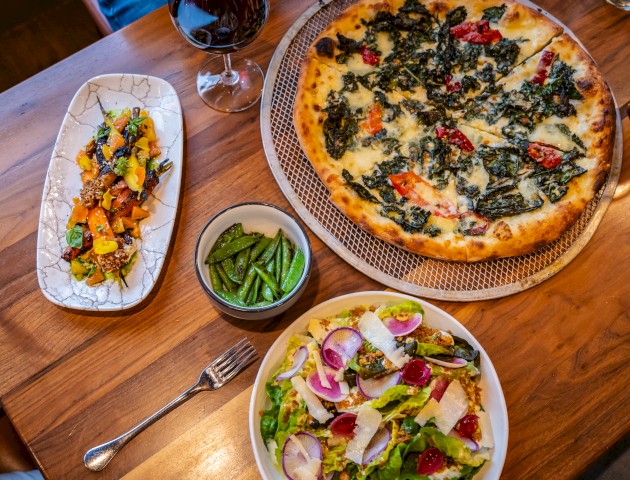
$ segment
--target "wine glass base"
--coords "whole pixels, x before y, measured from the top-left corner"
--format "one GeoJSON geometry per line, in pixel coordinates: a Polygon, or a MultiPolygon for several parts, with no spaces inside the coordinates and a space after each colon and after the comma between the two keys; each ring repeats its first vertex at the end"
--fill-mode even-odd
{"type": "Polygon", "coordinates": [[[224,112],[236,112],[244,110],[255,104],[262,94],[264,78],[261,68],[252,60],[230,54],[232,75],[224,75],[225,66],[223,57],[218,55],[211,58],[200,70],[197,76],[197,91],[205,103],[214,109],[224,112]]]}

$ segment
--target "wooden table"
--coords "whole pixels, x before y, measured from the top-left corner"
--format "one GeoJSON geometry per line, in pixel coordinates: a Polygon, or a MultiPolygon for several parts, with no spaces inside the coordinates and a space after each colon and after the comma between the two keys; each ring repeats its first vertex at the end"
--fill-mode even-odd
{"type": "MultiPolygon", "coordinates": [[[[81,463],[85,450],[121,433],[190,386],[208,361],[244,335],[249,337],[262,356],[284,328],[313,305],[340,294],[385,288],[347,265],[312,234],[314,269],[307,291],[294,309],[274,320],[259,322],[238,321],[221,314],[210,305],[195,277],[192,258],[195,239],[205,221],[219,209],[242,200],[263,201],[290,208],[268,168],[260,139],[258,108],[227,116],[209,109],[197,96],[193,77],[205,57],[178,37],[164,8],[0,95],[0,395],[3,407],[48,479],[98,478],[207,478],[246,479],[259,478],[248,438],[247,413],[250,393],[260,360],[220,391],[200,394],[139,436],[100,474],[89,473],[81,463]],[[183,105],[186,138],[183,193],[172,252],[150,301],[131,311],[115,314],[89,314],[58,308],[45,299],[39,289],[35,272],[37,227],[42,188],[54,142],[64,114],[75,91],[91,76],[113,72],[143,73],[162,77],[175,87],[183,105]]],[[[593,239],[573,262],[544,284],[508,298],[471,303],[433,302],[456,317],[482,342],[493,361],[503,385],[510,418],[510,441],[504,472],[504,479],[573,478],[630,431],[630,318],[630,121],[624,108],[624,166],[614,199],[593,239]]],[[[539,2],[576,32],[602,68],[621,106],[630,101],[630,16],[599,0],[585,0],[568,6],[561,0],[539,2]]],[[[265,68],[283,34],[312,1],[308,0],[272,1],[269,24],[246,52],[265,68]]]]}

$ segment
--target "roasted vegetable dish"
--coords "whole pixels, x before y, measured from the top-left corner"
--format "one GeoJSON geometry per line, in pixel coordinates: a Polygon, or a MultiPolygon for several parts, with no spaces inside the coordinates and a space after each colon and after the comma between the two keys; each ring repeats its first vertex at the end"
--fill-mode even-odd
{"type": "Polygon", "coordinates": [[[139,221],[150,216],[149,211],[141,206],[159,183],[160,176],[172,167],[172,162],[158,160],[161,153],[155,132],[154,123],[148,112],[137,107],[132,109],[126,108],[119,111],[106,111],[99,101],[104,120],[98,127],[93,137],[77,155],[76,162],[81,171],[82,187],[78,197],[73,198],[74,205],[67,223],[66,241],[68,245],[61,257],[70,263],[70,271],[78,281],[85,280],[87,285],[92,286],[108,280],[126,283],[125,279],[132,267],[137,255],[137,248],[134,241],[140,237],[139,221]]]}

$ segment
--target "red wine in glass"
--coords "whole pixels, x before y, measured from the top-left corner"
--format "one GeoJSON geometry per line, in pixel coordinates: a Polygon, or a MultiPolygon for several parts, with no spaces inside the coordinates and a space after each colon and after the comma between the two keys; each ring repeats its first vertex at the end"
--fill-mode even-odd
{"type": "Polygon", "coordinates": [[[169,10],[172,19],[179,33],[192,45],[207,52],[222,55],[222,57],[214,57],[205,64],[199,72],[197,78],[197,89],[203,100],[210,106],[220,111],[231,112],[243,110],[256,103],[262,92],[264,78],[260,67],[251,60],[235,56],[230,54],[243,48],[252,42],[259,34],[266,22],[269,9],[267,0],[168,0],[169,10]]]}

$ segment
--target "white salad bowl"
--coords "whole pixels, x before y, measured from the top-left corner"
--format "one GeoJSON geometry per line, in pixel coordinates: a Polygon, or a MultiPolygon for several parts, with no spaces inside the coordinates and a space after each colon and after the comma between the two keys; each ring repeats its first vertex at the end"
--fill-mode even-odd
{"type": "Polygon", "coordinates": [[[483,406],[490,416],[495,445],[491,458],[475,476],[475,480],[499,480],[507,452],[508,436],[508,418],[505,400],[498,377],[491,361],[484,349],[468,330],[453,317],[431,304],[411,296],[394,292],[370,291],[354,293],[334,298],[314,307],[295,320],[276,340],[269,350],[262,363],[255,382],[250,403],[249,416],[250,437],[257,465],[263,480],[286,480],[279,467],[273,464],[272,456],[267,450],[260,432],[260,412],[271,407],[265,393],[265,384],[282,363],[286,353],[286,346],[289,339],[294,333],[306,333],[308,323],[311,318],[322,318],[333,315],[353,306],[366,305],[394,304],[407,300],[412,300],[421,304],[425,313],[423,323],[431,327],[447,331],[466,340],[473,347],[479,351],[481,357],[480,372],[481,370],[480,384],[483,406]]]}

